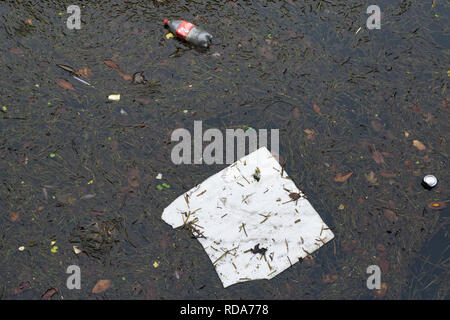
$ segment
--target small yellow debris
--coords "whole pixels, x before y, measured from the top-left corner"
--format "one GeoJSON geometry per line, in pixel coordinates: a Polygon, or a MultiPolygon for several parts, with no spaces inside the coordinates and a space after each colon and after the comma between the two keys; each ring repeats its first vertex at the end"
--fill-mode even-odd
{"type": "Polygon", "coordinates": [[[56,241],[51,241],[51,246],[55,245],[56,243],[56,241]]]}
{"type": "Polygon", "coordinates": [[[120,94],[113,94],[108,96],[108,100],[115,101],[120,101],[120,94]]]}
{"type": "Polygon", "coordinates": [[[345,206],[342,204],[340,204],[338,208],[338,210],[344,210],[345,206]]]}
{"type": "Polygon", "coordinates": [[[413,146],[417,148],[418,150],[422,151],[426,149],[426,147],[423,143],[418,140],[414,140],[413,142],[413,146]]]}
{"type": "Polygon", "coordinates": [[[82,252],[77,246],[73,246],[73,251],[74,249],[75,254],[80,254],[82,252]]]}
{"type": "Polygon", "coordinates": [[[170,39],[174,37],[174,35],[173,34],[169,32],[170,33],[166,34],[165,38],[166,36],[166,39],[170,39]]]}
{"type": "Polygon", "coordinates": [[[21,246],[17,249],[20,251],[24,251],[25,250],[25,246],[21,246]]]}
{"type": "Polygon", "coordinates": [[[409,137],[410,135],[411,134],[407,131],[404,132],[405,137],[409,137]]]}
{"type": "Polygon", "coordinates": [[[53,253],[56,253],[58,249],[58,247],[57,246],[53,246],[51,249],[52,254],[53,253]]]}
{"type": "Polygon", "coordinates": [[[95,181],[93,179],[89,181],[88,184],[89,185],[93,183],[95,181]]]}
{"type": "Polygon", "coordinates": [[[155,261],[153,264],[154,269],[155,268],[158,268],[159,266],[159,262],[155,261]]]}
{"type": "Polygon", "coordinates": [[[450,76],[450,70],[447,70],[447,75],[450,76]]]}

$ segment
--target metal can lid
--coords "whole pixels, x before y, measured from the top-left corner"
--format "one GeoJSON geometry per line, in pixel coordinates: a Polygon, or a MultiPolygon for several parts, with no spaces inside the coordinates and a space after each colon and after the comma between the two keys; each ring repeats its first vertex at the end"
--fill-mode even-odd
{"type": "Polygon", "coordinates": [[[424,185],[430,188],[432,188],[436,186],[438,182],[437,178],[433,175],[425,175],[422,181],[424,185]]]}

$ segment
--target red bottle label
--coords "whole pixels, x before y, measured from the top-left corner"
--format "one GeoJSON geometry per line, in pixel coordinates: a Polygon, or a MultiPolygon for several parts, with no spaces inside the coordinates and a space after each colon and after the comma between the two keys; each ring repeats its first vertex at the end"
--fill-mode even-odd
{"type": "Polygon", "coordinates": [[[191,23],[186,21],[182,21],[182,22],[179,26],[176,31],[177,35],[182,38],[185,39],[188,34],[194,26],[195,25],[191,23]]]}

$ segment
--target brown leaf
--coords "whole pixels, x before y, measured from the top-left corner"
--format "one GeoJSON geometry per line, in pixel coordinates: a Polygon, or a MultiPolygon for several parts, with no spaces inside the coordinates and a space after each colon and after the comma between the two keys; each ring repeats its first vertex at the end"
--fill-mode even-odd
{"type": "Polygon", "coordinates": [[[342,243],[342,250],[345,252],[353,251],[357,246],[357,241],[353,239],[353,240],[346,241],[342,243]]]}
{"type": "Polygon", "coordinates": [[[335,282],[338,278],[338,274],[331,274],[333,275],[328,274],[322,278],[323,283],[326,283],[327,284],[335,282]]]}
{"type": "Polygon", "coordinates": [[[18,295],[31,288],[31,285],[29,281],[27,281],[19,284],[19,286],[13,289],[12,292],[13,295],[18,295]]]}
{"type": "Polygon", "coordinates": [[[128,183],[129,183],[131,187],[135,187],[136,188],[140,186],[138,178],[139,176],[139,170],[135,168],[130,168],[128,171],[128,183]]]}
{"type": "Polygon", "coordinates": [[[134,102],[137,102],[145,104],[150,104],[151,102],[151,100],[143,98],[136,98],[135,97],[134,102]]]}
{"type": "Polygon", "coordinates": [[[385,253],[386,249],[384,245],[380,243],[379,242],[376,246],[377,251],[382,255],[385,253]]]}
{"type": "Polygon", "coordinates": [[[316,134],[314,130],[310,129],[305,129],[304,131],[307,135],[307,139],[312,140],[314,139],[315,135],[316,134]]]}
{"type": "Polygon", "coordinates": [[[92,290],[92,293],[96,294],[99,293],[106,291],[110,286],[111,282],[111,280],[98,280],[98,281],[92,290]]]}
{"type": "Polygon", "coordinates": [[[62,79],[57,79],[57,81],[56,81],[58,85],[62,88],[73,91],[75,90],[71,83],[68,82],[62,79]]]}
{"type": "Polygon", "coordinates": [[[47,300],[51,298],[51,297],[57,293],[57,290],[55,288],[51,288],[47,290],[42,294],[41,298],[47,300]]]}
{"type": "Polygon", "coordinates": [[[426,149],[426,147],[423,143],[418,140],[413,140],[413,146],[417,148],[418,150],[422,151],[426,149]]]}
{"type": "Polygon", "coordinates": [[[11,212],[9,216],[10,216],[10,220],[13,222],[16,222],[20,217],[19,213],[11,212]]]}
{"type": "Polygon", "coordinates": [[[24,51],[22,49],[18,48],[10,48],[10,52],[14,54],[20,55],[24,54],[24,51]]]}
{"type": "Polygon", "coordinates": [[[382,123],[380,121],[376,120],[372,120],[371,123],[372,127],[378,132],[382,131],[383,127],[382,123]]]}
{"type": "Polygon", "coordinates": [[[113,61],[109,60],[105,60],[104,63],[106,65],[109,67],[111,67],[111,68],[119,70],[120,69],[118,65],[113,61]]]}
{"type": "Polygon", "coordinates": [[[398,176],[394,173],[389,172],[384,169],[381,169],[379,172],[380,175],[387,178],[392,178],[398,176]]]}
{"type": "Polygon", "coordinates": [[[104,212],[95,210],[93,210],[89,213],[96,215],[100,215],[100,216],[104,214],[104,212]]]}
{"type": "Polygon", "coordinates": [[[88,78],[93,75],[92,71],[89,68],[85,67],[87,68],[79,69],[77,73],[78,74],[83,77],[86,78],[88,78]]]}
{"type": "Polygon", "coordinates": [[[377,164],[380,164],[384,163],[384,159],[382,154],[378,151],[377,152],[375,145],[373,144],[371,144],[368,146],[374,160],[377,164]]]}
{"type": "Polygon", "coordinates": [[[334,179],[335,182],[344,182],[350,178],[350,176],[354,173],[350,171],[350,172],[344,175],[343,175],[340,173],[337,174],[334,179]]]}
{"type": "Polygon", "coordinates": [[[313,107],[314,111],[319,114],[322,113],[320,111],[320,107],[316,104],[314,104],[313,107]]]}
{"type": "Polygon", "coordinates": [[[292,290],[293,290],[292,286],[290,284],[286,282],[285,285],[287,291],[289,295],[292,294],[292,290]]]}
{"type": "Polygon", "coordinates": [[[372,184],[376,184],[377,182],[377,178],[375,177],[375,173],[372,171],[367,174],[365,174],[365,177],[368,182],[372,184]]]}
{"type": "Polygon", "coordinates": [[[157,298],[157,289],[155,285],[151,281],[147,284],[146,291],[146,299],[149,300],[156,300],[157,298]]]}
{"type": "Polygon", "coordinates": [[[389,209],[384,209],[383,211],[385,216],[388,220],[392,222],[396,222],[398,219],[397,214],[391,210],[389,209]]]}
{"type": "Polygon", "coordinates": [[[386,258],[382,257],[381,256],[378,260],[378,264],[381,269],[381,271],[385,274],[387,274],[389,270],[389,262],[386,258]]]}
{"type": "Polygon", "coordinates": [[[298,107],[295,107],[293,110],[293,116],[296,120],[297,119],[300,117],[300,111],[298,107]]]}
{"type": "Polygon", "coordinates": [[[133,79],[132,76],[129,75],[120,71],[118,71],[119,75],[126,81],[131,81],[133,79]]]}
{"type": "Polygon", "coordinates": [[[415,167],[414,166],[414,165],[411,161],[407,160],[404,162],[405,165],[411,168],[415,167]]]}

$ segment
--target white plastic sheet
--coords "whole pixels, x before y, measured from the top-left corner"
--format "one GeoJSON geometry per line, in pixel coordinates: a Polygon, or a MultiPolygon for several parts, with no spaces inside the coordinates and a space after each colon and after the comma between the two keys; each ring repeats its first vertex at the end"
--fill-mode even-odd
{"type": "Polygon", "coordinates": [[[219,275],[224,287],[237,283],[251,280],[272,278],[322,246],[335,237],[319,215],[276,160],[266,148],[262,147],[209,178],[176,199],[163,212],[162,219],[175,228],[183,226],[190,229],[204,248],[219,275]]]}

